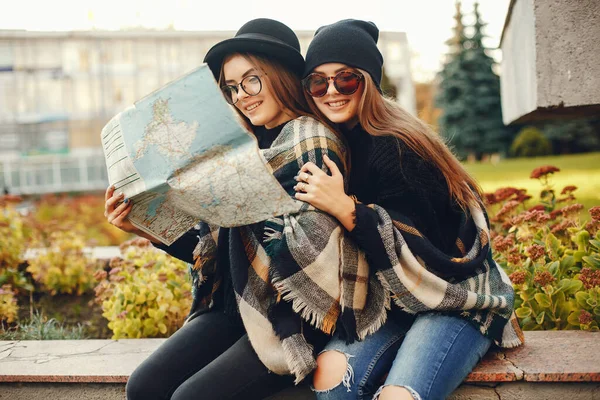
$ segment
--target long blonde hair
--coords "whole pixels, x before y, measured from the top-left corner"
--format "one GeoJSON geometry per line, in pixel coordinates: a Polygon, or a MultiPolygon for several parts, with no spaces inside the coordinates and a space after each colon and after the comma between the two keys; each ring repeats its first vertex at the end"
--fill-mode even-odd
{"type": "MultiPolygon", "coordinates": [[[[312,112],[303,94],[303,89],[300,79],[288,68],[276,60],[267,58],[260,55],[247,53],[233,53],[224,58],[219,75],[219,86],[225,81],[223,65],[233,57],[238,55],[243,57],[256,68],[266,75],[268,79],[261,79],[262,83],[267,86],[273,95],[276,102],[286,115],[293,119],[302,116],[310,116],[316,119],[325,125],[335,133],[339,134],[336,128],[327,119],[312,112]]],[[[245,123],[247,128],[253,131],[254,127],[246,116],[236,107],[234,107],[237,112],[245,123]]]]}
{"type": "MultiPolygon", "coordinates": [[[[409,113],[395,102],[384,97],[377,89],[370,75],[365,71],[358,69],[364,77],[364,89],[358,108],[358,121],[363,129],[372,136],[395,136],[421,157],[432,164],[440,170],[444,177],[448,187],[450,196],[463,210],[467,211],[470,205],[479,205],[482,192],[480,187],[474,178],[470,176],[444,142],[442,138],[423,122],[409,113]]],[[[321,118],[326,118],[318,109],[312,98],[305,94],[308,100],[309,106],[314,113],[321,118]]]]}

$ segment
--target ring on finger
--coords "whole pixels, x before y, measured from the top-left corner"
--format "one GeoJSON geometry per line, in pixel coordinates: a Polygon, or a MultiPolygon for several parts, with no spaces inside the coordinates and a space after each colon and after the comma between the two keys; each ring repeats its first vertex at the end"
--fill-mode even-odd
{"type": "Polygon", "coordinates": [[[303,171],[301,178],[302,181],[307,181],[310,175],[308,173],[304,172],[303,171]]]}

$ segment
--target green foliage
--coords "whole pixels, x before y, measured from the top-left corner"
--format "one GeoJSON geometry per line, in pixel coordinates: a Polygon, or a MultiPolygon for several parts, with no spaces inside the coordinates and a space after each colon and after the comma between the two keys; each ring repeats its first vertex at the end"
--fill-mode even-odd
{"type": "Polygon", "coordinates": [[[44,238],[48,236],[57,229],[75,231],[79,234],[86,245],[93,246],[100,246],[119,245],[132,236],[109,224],[104,216],[104,197],[91,195],[76,196],[58,195],[46,195],[34,204],[34,210],[28,221],[28,225],[34,234],[44,238]]]}
{"type": "Polygon", "coordinates": [[[510,150],[511,155],[518,157],[534,157],[547,155],[551,154],[552,150],[551,144],[541,131],[534,127],[524,127],[519,133],[512,143],[510,150]]]}
{"type": "Polygon", "coordinates": [[[40,243],[37,247],[40,251],[34,258],[30,259],[27,270],[41,286],[43,290],[53,295],[60,293],[80,295],[92,289],[96,283],[93,274],[97,267],[97,262],[84,254],[84,243],[83,238],[77,231],[65,231],[59,230],[51,233],[42,241],[33,243],[40,243]]]}
{"type": "Polygon", "coordinates": [[[486,194],[486,200],[489,206],[491,227],[496,260],[508,273],[516,292],[515,311],[524,330],[576,329],[598,331],[600,322],[600,207],[590,208],[591,221],[583,224],[580,217],[583,205],[575,203],[576,186],[566,186],[558,195],[553,189],[551,177],[560,170],[552,166],[544,166],[533,170],[531,177],[540,181],[542,185],[541,203],[529,208],[525,207],[529,197],[524,189],[502,188],[491,194],[486,194]]]}
{"type": "Polygon", "coordinates": [[[83,253],[84,246],[119,244],[130,236],[109,224],[103,214],[104,201],[102,196],[80,196],[76,197],[48,195],[37,201],[31,214],[24,216],[15,210],[13,205],[22,201],[21,197],[6,195],[0,197],[0,286],[8,284],[20,295],[39,289],[48,291],[53,295],[58,293],[81,294],[92,289],[95,284],[92,275],[96,268],[93,260],[89,260],[83,253]],[[38,249],[37,256],[27,262],[23,259],[26,249],[38,249]],[[34,287],[34,280],[39,283],[39,287],[34,287]]]}
{"type": "Polygon", "coordinates": [[[469,154],[480,155],[484,153],[504,152],[510,140],[511,132],[503,124],[501,111],[499,78],[493,71],[494,60],[486,54],[486,49],[482,43],[484,24],[481,20],[476,2],[474,12],[475,16],[474,33],[470,38],[465,36],[460,3],[457,4],[455,35],[449,42],[451,49],[448,60],[439,75],[440,83],[436,103],[443,111],[439,119],[440,133],[448,138],[456,153],[462,158],[469,154]]]}
{"type": "Polygon", "coordinates": [[[111,271],[98,271],[96,276],[101,281],[96,288],[96,301],[102,305],[103,315],[109,322],[108,326],[113,332],[113,339],[152,337],[168,337],[181,326],[190,309],[192,300],[191,287],[187,264],[155,249],[142,239],[136,239],[122,246],[123,257],[111,260],[111,271]]]}
{"type": "Polygon", "coordinates": [[[10,324],[16,320],[18,310],[17,301],[11,286],[9,285],[3,285],[0,289],[0,322],[4,321],[10,324]]]}
{"type": "Polygon", "coordinates": [[[9,204],[3,203],[0,198],[0,285],[10,284],[14,289],[24,292],[33,290],[33,286],[26,276],[21,266],[24,264],[23,258],[26,247],[25,225],[24,218],[9,204]]]}
{"type": "Polygon", "coordinates": [[[80,340],[86,338],[84,328],[80,323],[75,327],[68,327],[53,318],[49,319],[42,314],[36,311],[32,316],[30,321],[22,322],[18,325],[12,328],[5,328],[3,325],[0,331],[0,340],[80,340]]]}
{"type": "Polygon", "coordinates": [[[544,124],[542,129],[545,135],[551,142],[554,154],[563,154],[587,152],[600,150],[600,130],[594,128],[593,119],[579,118],[581,119],[549,121],[544,124]]]}
{"type": "Polygon", "coordinates": [[[23,218],[6,199],[7,195],[0,199],[0,321],[13,322],[17,317],[17,307],[16,292],[21,291],[29,291],[33,290],[33,286],[26,276],[24,272],[20,267],[23,263],[23,254],[25,250],[26,242],[24,228],[23,218]]]}
{"type": "Polygon", "coordinates": [[[2,205],[0,202],[0,268],[17,267],[23,260],[22,258],[24,253],[26,244],[25,239],[23,223],[23,219],[19,213],[9,204],[2,205]]]}

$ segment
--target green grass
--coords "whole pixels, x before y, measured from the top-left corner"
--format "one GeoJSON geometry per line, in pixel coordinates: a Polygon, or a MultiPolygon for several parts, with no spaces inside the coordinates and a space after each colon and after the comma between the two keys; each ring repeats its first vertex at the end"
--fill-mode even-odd
{"type": "MultiPolygon", "coordinates": [[[[583,204],[586,210],[594,206],[600,205],[600,153],[586,153],[588,154],[512,159],[504,159],[495,165],[488,163],[464,164],[466,169],[476,178],[485,192],[492,192],[501,187],[525,188],[536,202],[542,187],[538,180],[529,178],[531,172],[534,168],[545,165],[552,165],[558,167],[561,171],[554,174],[550,180],[555,191],[559,194],[563,187],[573,184],[579,188],[574,192],[578,202],[583,204]]],[[[531,205],[535,204],[530,200],[531,205]]]]}
{"type": "Polygon", "coordinates": [[[37,311],[32,315],[30,320],[18,324],[14,327],[6,327],[2,324],[0,328],[0,340],[80,340],[86,338],[85,329],[80,323],[75,326],[68,327],[53,318],[49,320],[37,311]]]}

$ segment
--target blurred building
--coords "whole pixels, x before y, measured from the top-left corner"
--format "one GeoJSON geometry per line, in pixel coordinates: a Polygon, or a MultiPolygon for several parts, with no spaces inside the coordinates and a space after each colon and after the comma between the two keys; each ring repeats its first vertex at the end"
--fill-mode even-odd
{"type": "Polygon", "coordinates": [[[566,119],[587,116],[600,116],[600,0],[511,0],[500,43],[503,55],[501,67],[501,87],[503,118],[506,124],[526,122],[547,119],[566,119]]]}
{"type": "MultiPolygon", "coordinates": [[[[0,31],[0,188],[16,194],[25,194],[104,189],[107,185],[106,171],[100,141],[100,131],[110,118],[140,98],[201,64],[205,54],[214,43],[233,36],[235,32],[143,31],[98,31],[54,32],[0,31]]],[[[408,42],[404,33],[381,32],[379,45],[385,58],[386,73],[398,90],[398,102],[415,114],[415,95],[410,73],[408,42]]],[[[313,31],[299,31],[301,47],[305,51],[313,35],[313,31]]]]}

